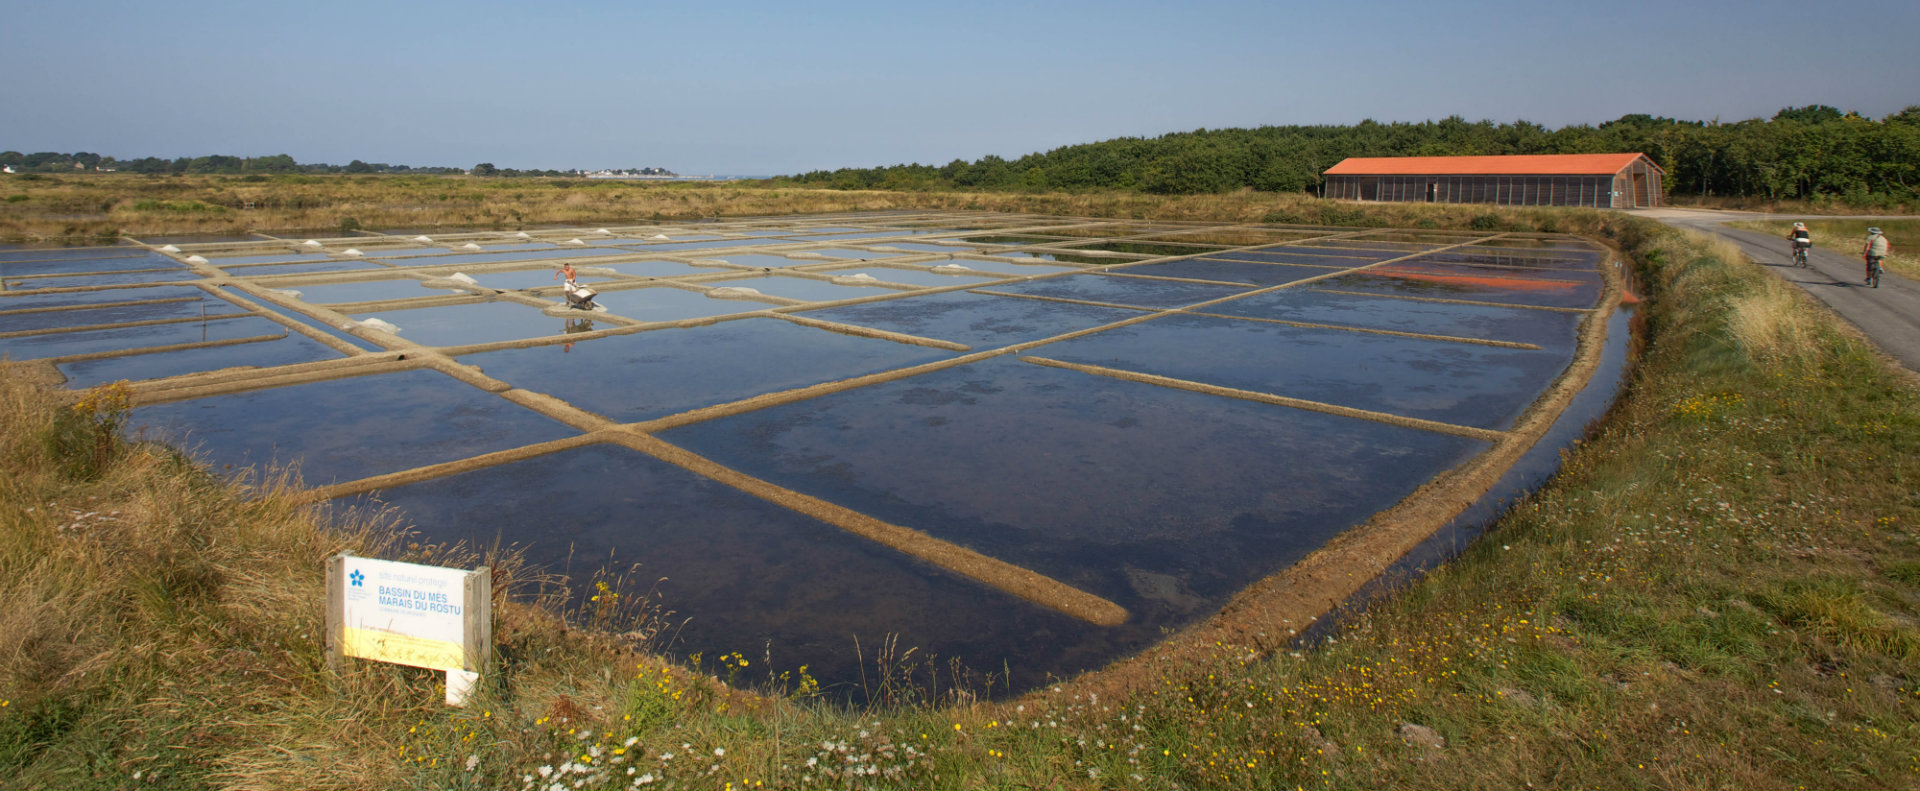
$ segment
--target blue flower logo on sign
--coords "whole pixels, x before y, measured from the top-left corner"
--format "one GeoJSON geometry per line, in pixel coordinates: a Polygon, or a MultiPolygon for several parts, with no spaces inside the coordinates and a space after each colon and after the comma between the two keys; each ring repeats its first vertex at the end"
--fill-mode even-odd
{"type": "Polygon", "coordinates": [[[362,572],[358,570],[354,570],[350,575],[351,585],[355,587],[362,587],[365,578],[362,572]]]}

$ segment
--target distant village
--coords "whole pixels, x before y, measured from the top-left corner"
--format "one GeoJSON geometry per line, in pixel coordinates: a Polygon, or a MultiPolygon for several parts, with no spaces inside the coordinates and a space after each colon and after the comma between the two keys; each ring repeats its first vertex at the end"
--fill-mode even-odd
{"type": "Polygon", "coordinates": [[[594,179],[644,179],[657,178],[661,179],[678,178],[679,174],[663,168],[649,167],[636,169],[607,169],[591,171],[575,171],[578,175],[594,179]]]}

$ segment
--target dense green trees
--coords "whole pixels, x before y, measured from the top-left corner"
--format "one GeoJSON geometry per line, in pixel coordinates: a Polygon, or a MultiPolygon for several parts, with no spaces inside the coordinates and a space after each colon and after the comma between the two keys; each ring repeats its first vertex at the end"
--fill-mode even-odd
{"type": "Polygon", "coordinates": [[[1579,125],[1553,130],[1528,122],[1469,122],[1457,116],[1437,121],[1385,124],[1369,120],[1350,126],[1295,126],[1191,131],[1150,138],[1125,138],[1059,148],[1010,161],[991,155],[972,163],[956,160],[942,167],[914,165],[812,172],[776,181],[848,189],[1123,189],[1165,194],[1222,192],[1247,187],[1265,191],[1316,191],[1325,169],[1349,156],[1401,156],[1645,152],[1668,171],[1667,188],[1679,194],[1811,199],[1836,198],[1863,205],[1914,200],[1920,193],[1920,105],[1876,121],[1821,105],[1784,108],[1772,118],[1730,123],[1687,121],[1636,113],[1595,126],[1579,125]]]}

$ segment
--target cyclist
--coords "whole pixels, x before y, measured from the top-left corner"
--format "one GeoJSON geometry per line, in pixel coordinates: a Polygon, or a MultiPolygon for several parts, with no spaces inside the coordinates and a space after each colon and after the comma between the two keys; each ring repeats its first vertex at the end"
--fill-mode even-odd
{"type": "Polygon", "coordinates": [[[1868,235],[1863,250],[1866,278],[1864,282],[1871,283],[1873,271],[1890,252],[1889,243],[1878,227],[1871,227],[1867,229],[1868,235]]]}
{"type": "Polygon", "coordinates": [[[1810,232],[1804,222],[1795,222],[1792,229],[1787,237],[1791,242],[1793,251],[1793,257],[1796,263],[1802,263],[1803,257],[1813,244],[1810,232]]]}

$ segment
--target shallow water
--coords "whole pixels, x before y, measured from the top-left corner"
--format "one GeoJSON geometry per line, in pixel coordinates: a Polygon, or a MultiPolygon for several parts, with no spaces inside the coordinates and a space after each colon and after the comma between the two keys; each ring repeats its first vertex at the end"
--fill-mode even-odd
{"type": "Polygon", "coordinates": [[[1332,293],[1308,287],[1271,292],[1206,308],[1209,313],[1372,329],[1534,344],[1551,349],[1568,349],[1577,339],[1577,329],[1584,315],[1578,313],[1495,306],[1427,302],[1390,297],[1332,293]]]}
{"type": "Polygon", "coordinates": [[[1378,269],[1317,282],[1316,287],[1327,290],[1550,307],[1577,308],[1591,306],[1598,297],[1601,286],[1597,281],[1587,282],[1529,277],[1528,273],[1506,270],[1497,275],[1480,276],[1442,269],[1437,266],[1397,265],[1386,271],[1378,269]]]}
{"type": "Polygon", "coordinates": [[[736,401],[771,392],[814,385],[944,358],[953,352],[809,328],[778,319],[754,318],[684,329],[668,329],[589,340],[567,345],[503,350],[462,356],[459,361],[481,367],[488,375],[526,389],[548,393],[615,421],[628,422],[657,418],[701,407],[736,401]]]}
{"type": "Polygon", "coordinates": [[[109,302],[181,298],[202,298],[207,293],[198,287],[169,285],[142,287],[34,294],[13,294],[0,292],[0,313],[22,309],[95,304],[109,302]]]}
{"type": "Polygon", "coordinates": [[[275,339],[234,345],[192,349],[65,363],[57,366],[67,376],[69,387],[86,387],[123,379],[135,381],[240,367],[262,368],[339,358],[341,353],[302,335],[291,333],[280,325],[253,324],[253,328],[261,334],[289,333],[275,339]]]}
{"type": "Polygon", "coordinates": [[[1001,655],[1011,657],[1024,685],[1093,665],[1111,651],[1100,630],[971,582],[836,528],[621,447],[595,446],[384,491],[379,499],[404,510],[427,540],[522,547],[536,566],[568,572],[583,588],[599,569],[629,570],[643,592],[653,585],[676,627],[675,654],[740,652],[753,658],[756,678],[767,650],[779,671],[808,665],[810,674],[835,686],[829,694],[848,697],[862,670],[856,641],[870,663],[875,649],[891,635],[924,654],[965,657],[981,669],[998,669],[1001,655]],[[504,489],[529,493],[504,501],[492,495],[504,489]]]}
{"type": "Polygon", "coordinates": [[[325,253],[297,253],[285,251],[264,254],[229,256],[202,256],[209,259],[209,265],[222,268],[240,266],[248,266],[266,264],[291,264],[324,262],[336,260],[330,255],[325,253]]]}
{"type": "Polygon", "coordinates": [[[1213,611],[1243,586],[1296,560],[1328,538],[1484,447],[1477,441],[1090,376],[1000,359],[669,431],[662,437],[754,476],[1022,565],[1120,604],[1133,616],[1121,627],[1039,636],[1022,633],[1016,625],[995,625],[973,635],[952,634],[968,651],[959,656],[974,667],[1030,667],[1050,652],[1073,651],[1104,660],[1157,641],[1162,631],[1213,611]]]}
{"type": "Polygon", "coordinates": [[[708,297],[699,292],[661,285],[628,289],[609,289],[594,298],[596,303],[621,316],[643,322],[670,321],[715,317],[759,311],[779,306],[775,302],[746,299],[717,299],[708,297]]]}
{"type": "Polygon", "coordinates": [[[1061,277],[989,286],[984,290],[999,293],[1088,301],[1147,308],[1168,308],[1188,305],[1245,293],[1249,290],[1238,286],[1167,281],[1098,274],[1075,274],[1061,277]]]}
{"type": "MultiPolygon", "coordinates": [[[[11,281],[28,275],[77,274],[155,269],[184,270],[186,265],[161,254],[149,252],[135,248],[128,254],[95,256],[63,255],[49,258],[7,257],[0,255],[0,281],[11,281]]],[[[30,285],[34,288],[48,287],[43,285],[30,285]]],[[[30,279],[29,283],[38,282],[30,279]]]]}
{"type": "Polygon", "coordinates": [[[1140,316],[1140,310],[1050,302],[965,292],[945,293],[803,312],[798,315],[964,344],[980,351],[1038,340],[1140,316]]]}
{"type": "Polygon", "coordinates": [[[0,264],[10,267],[14,264],[47,261],[81,261],[91,259],[100,259],[150,256],[155,254],[139,246],[125,244],[116,246],[53,247],[35,247],[11,245],[0,246],[0,264]]]}
{"type": "MultiPolygon", "coordinates": [[[[471,275],[479,286],[499,290],[520,290],[563,286],[563,280],[558,277],[558,268],[554,268],[509,272],[480,273],[471,275]]],[[[577,273],[574,281],[581,283],[601,282],[612,279],[605,276],[577,273]]]]}
{"type": "Polygon", "coordinates": [[[898,242],[888,242],[881,245],[913,252],[938,253],[951,253],[974,250],[975,248],[964,246],[898,242]]]}
{"type": "Polygon", "coordinates": [[[765,269],[777,269],[795,266],[827,263],[819,260],[792,259],[783,256],[760,254],[730,254],[714,256],[701,256],[717,260],[722,260],[738,266],[758,267],[765,269]]]}
{"type": "Polygon", "coordinates": [[[849,248],[823,248],[800,251],[809,254],[826,256],[832,258],[863,260],[874,260],[901,256],[905,253],[881,252],[849,248]]]}
{"type": "Polygon", "coordinates": [[[545,315],[541,309],[513,302],[495,301],[472,304],[361,313],[352,315],[357,321],[377,317],[399,327],[398,336],[429,346],[455,346],[487,343],[563,334],[565,319],[545,315]]]}
{"type": "Polygon", "coordinates": [[[937,272],[929,268],[907,268],[911,265],[895,266],[869,266],[830,270],[815,270],[815,273],[838,277],[859,274],[865,274],[882,281],[928,287],[941,287],[982,284],[1000,278],[997,274],[988,272],[956,273],[937,272]]]}
{"type": "Polygon", "coordinates": [[[424,258],[410,258],[396,259],[391,262],[394,266],[418,267],[473,266],[568,258],[592,258],[611,255],[632,255],[631,251],[619,249],[587,248],[573,248],[558,250],[542,244],[541,249],[499,253],[462,253],[424,258]]]}
{"type": "Polygon", "coordinates": [[[642,245],[633,245],[633,249],[651,253],[674,251],[721,249],[739,247],[750,247],[766,245],[793,245],[798,243],[793,240],[776,238],[746,238],[744,239],[726,239],[692,242],[652,242],[642,245]]]}
{"type": "Polygon", "coordinates": [[[231,318],[212,318],[202,321],[80,331],[6,338],[0,338],[0,353],[17,360],[50,358],[71,355],[282,334],[285,328],[269,319],[247,316],[231,318]]]}
{"type": "Polygon", "coordinates": [[[428,288],[419,280],[408,278],[347,283],[298,285],[275,285],[276,289],[300,292],[300,300],[314,304],[339,304],[416,298],[449,294],[446,290],[428,288]]]}
{"type": "Polygon", "coordinates": [[[594,267],[609,269],[628,276],[656,278],[667,278],[686,277],[696,275],[712,275],[721,270],[715,267],[703,267],[682,263],[667,261],[637,261],[639,262],[608,264],[593,264],[594,267]]]}
{"type": "Polygon", "coordinates": [[[316,485],[377,475],[575,435],[575,430],[432,370],[414,370],[369,377],[341,379],[140,407],[129,413],[128,425],[147,434],[176,440],[217,469],[298,460],[306,483],[316,485]]]}
{"type": "Polygon", "coordinates": [[[1112,271],[1124,274],[1197,279],[1236,283],[1262,287],[1287,283],[1327,274],[1330,270],[1324,268],[1244,261],[1232,261],[1212,259],[1186,259],[1164,263],[1123,266],[1112,271]]]}
{"type": "Polygon", "coordinates": [[[1086,337],[1050,344],[1032,351],[1039,356],[1446,423],[1492,429],[1506,429],[1568,362],[1567,351],[1529,350],[1194,316],[1170,316],[1086,337]]]}
{"type": "Polygon", "coordinates": [[[1046,264],[1029,264],[1010,261],[984,260],[973,258],[956,258],[944,262],[940,265],[957,265],[971,270],[1002,275],[1042,275],[1069,272],[1081,271],[1081,267],[1046,264]]]}
{"type": "Polygon", "coordinates": [[[262,277],[272,275],[337,272],[372,270],[388,268],[381,263],[371,260],[348,259],[307,263],[261,265],[234,268],[228,271],[229,275],[240,277],[262,277]]]}
{"type": "MultiPolygon", "coordinates": [[[[238,305],[211,296],[198,289],[190,289],[172,298],[179,301],[152,302],[105,307],[44,312],[16,313],[5,312],[11,305],[6,301],[0,301],[0,333],[103,324],[222,315],[244,312],[238,305]]],[[[132,298],[117,301],[135,302],[149,300],[148,296],[134,296],[128,292],[119,292],[132,298]]]]}
{"type": "Polygon", "coordinates": [[[751,288],[767,295],[811,302],[837,301],[877,295],[903,293],[898,289],[879,286],[845,285],[808,278],[778,275],[749,275],[744,277],[719,281],[707,281],[701,284],[712,287],[751,288]]]}
{"type": "Polygon", "coordinates": [[[1398,251],[1329,250],[1321,248],[1275,247],[1254,251],[1231,251],[1209,254],[1207,258],[1253,261],[1270,263],[1338,267],[1356,267],[1406,255],[1398,251]]]}
{"type": "MultiPolygon", "coordinates": [[[[4,280],[8,291],[28,291],[45,289],[145,284],[195,280],[202,276],[184,268],[167,268],[115,273],[9,277],[4,280]]],[[[150,265],[143,261],[139,265],[144,267],[150,265]]]]}

